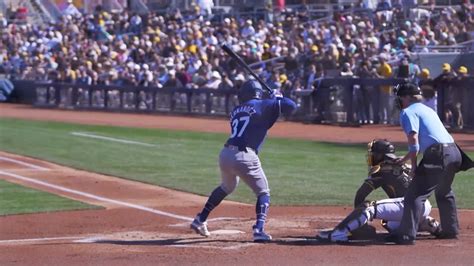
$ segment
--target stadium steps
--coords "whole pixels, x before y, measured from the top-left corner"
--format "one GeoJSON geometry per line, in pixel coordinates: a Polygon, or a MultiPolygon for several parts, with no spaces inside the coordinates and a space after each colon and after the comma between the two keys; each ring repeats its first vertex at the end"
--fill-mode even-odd
{"type": "Polygon", "coordinates": [[[39,2],[38,0],[29,0],[24,2],[29,11],[28,14],[28,22],[32,24],[40,24],[51,21],[51,20],[46,13],[43,6],[39,2]]]}

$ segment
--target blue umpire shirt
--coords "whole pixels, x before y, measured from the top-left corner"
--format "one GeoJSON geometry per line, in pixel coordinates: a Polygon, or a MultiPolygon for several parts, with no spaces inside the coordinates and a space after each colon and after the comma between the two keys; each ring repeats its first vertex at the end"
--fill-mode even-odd
{"type": "Polygon", "coordinates": [[[258,99],[252,99],[234,108],[230,116],[231,135],[226,144],[228,144],[240,147],[249,147],[258,152],[258,151],[266,136],[267,132],[277,120],[281,113],[288,115],[294,112],[296,108],[295,102],[290,99],[285,97],[281,98],[266,99],[262,100],[258,99]]]}
{"type": "Polygon", "coordinates": [[[420,152],[422,153],[431,145],[439,143],[454,143],[454,140],[443,125],[436,112],[432,109],[421,103],[414,103],[403,109],[400,115],[400,122],[404,131],[407,135],[411,132],[414,132],[418,133],[418,137],[420,148],[420,152]]]}

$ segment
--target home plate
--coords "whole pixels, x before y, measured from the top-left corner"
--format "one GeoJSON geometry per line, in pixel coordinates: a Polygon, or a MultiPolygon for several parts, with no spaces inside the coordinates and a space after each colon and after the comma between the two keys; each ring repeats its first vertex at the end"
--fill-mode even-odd
{"type": "Polygon", "coordinates": [[[227,235],[238,234],[245,233],[245,232],[238,230],[214,230],[216,231],[211,231],[212,234],[219,235],[227,235]]]}

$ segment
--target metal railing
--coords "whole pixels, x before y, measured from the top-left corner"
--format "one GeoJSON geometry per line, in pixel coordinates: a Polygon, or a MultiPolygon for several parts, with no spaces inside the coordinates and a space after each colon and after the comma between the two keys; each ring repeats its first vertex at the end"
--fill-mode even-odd
{"type": "MultiPolygon", "coordinates": [[[[90,85],[51,83],[15,80],[11,101],[32,104],[39,107],[54,108],[150,113],[168,113],[205,116],[226,116],[238,105],[237,90],[231,89],[199,89],[120,86],[90,85]]],[[[285,96],[292,98],[298,104],[298,109],[295,114],[287,119],[295,121],[355,125],[362,123],[383,123],[394,124],[398,123],[397,111],[393,105],[394,96],[384,91],[387,87],[400,83],[405,79],[348,78],[328,78],[320,80],[311,90],[294,90],[284,91],[285,96]]],[[[427,86],[437,92],[437,110],[441,119],[445,120],[446,111],[451,111],[455,117],[462,115],[462,126],[466,129],[474,129],[474,106],[470,102],[474,97],[474,78],[458,79],[443,83],[428,81],[423,83],[422,90],[427,86]]],[[[445,121],[448,126],[452,121],[445,121]]]]}
{"type": "Polygon", "coordinates": [[[461,53],[470,51],[470,50],[469,46],[461,45],[434,45],[424,46],[418,45],[414,47],[414,52],[418,53],[422,52],[426,52],[431,53],[431,52],[442,53],[461,53]]]}

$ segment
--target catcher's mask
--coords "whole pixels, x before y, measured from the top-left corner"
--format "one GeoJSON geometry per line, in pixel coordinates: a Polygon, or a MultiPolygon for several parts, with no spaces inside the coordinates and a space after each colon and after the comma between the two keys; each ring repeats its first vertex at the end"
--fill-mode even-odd
{"type": "Polygon", "coordinates": [[[368,149],[367,158],[367,162],[368,166],[373,166],[378,164],[383,161],[386,155],[389,154],[393,154],[395,153],[395,149],[394,145],[387,140],[385,139],[378,139],[372,141],[367,144],[368,149]]]}
{"type": "Polygon", "coordinates": [[[408,95],[412,96],[416,95],[420,95],[422,94],[421,90],[416,84],[408,82],[404,82],[406,83],[401,83],[397,85],[394,89],[394,92],[397,97],[395,100],[396,107],[401,110],[403,106],[402,107],[402,102],[401,97],[408,96],[408,95]]]}
{"type": "Polygon", "coordinates": [[[263,90],[262,86],[258,81],[254,80],[249,80],[245,82],[244,82],[240,88],[238,92],[238,98],[240,103],[243,103],[248,101],[252,99],[261,99],[263,94],[263,90]]]}

